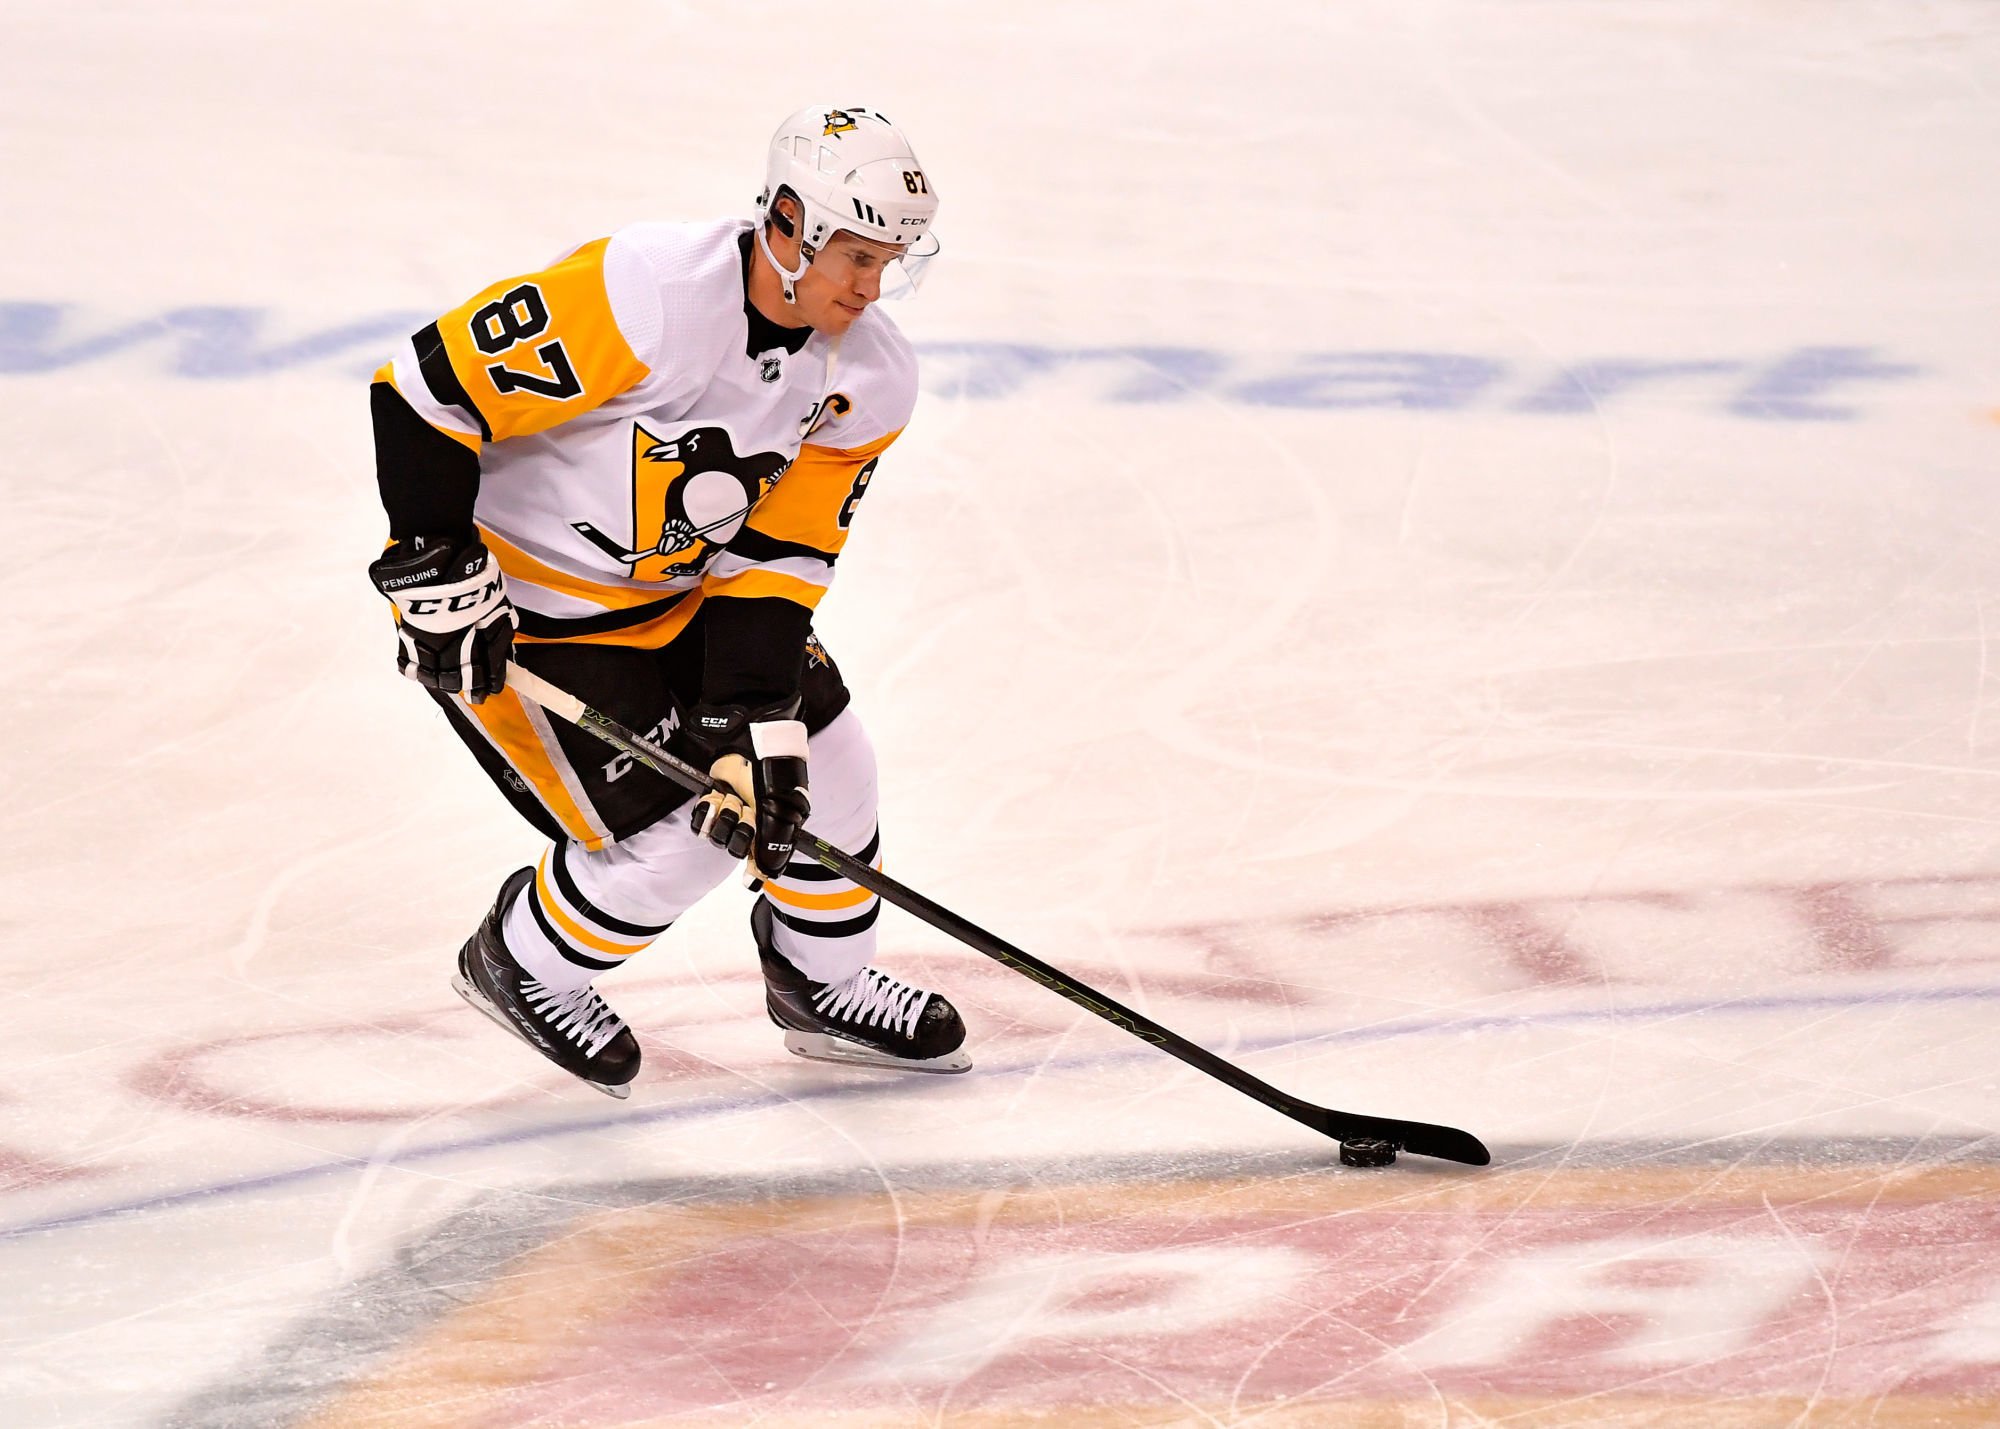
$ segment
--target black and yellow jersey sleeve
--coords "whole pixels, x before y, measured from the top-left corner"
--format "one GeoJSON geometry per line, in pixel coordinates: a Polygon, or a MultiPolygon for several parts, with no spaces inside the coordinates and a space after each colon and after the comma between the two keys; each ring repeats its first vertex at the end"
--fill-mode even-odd
{"type": "Polygon", "coordinates": [[[613,240],[597,239],[546,269],[493,284],[412,336],[408,349],[383,373],[416,412],[444,434],[469,447],[543,431],[594,408],[645,380],[651,369],[633,349],[620,325],[606,276],[607,250],[613,240]]]}
{"type": "Polygon", "coordinates": [[[709,702],[757,705],[797,694],[813,613],[831,583],[834,565],[846,542],[852,520],[881,456],[899,435],[894,432],[861,447],[845,450],[806,444],[793,464],[752,507],[742,527],[704,574],[701,587],[708,626],[703,698],[709,702]]]}
{"type": "Polygon", "coordinates": [[[702,589],[707,596],[777,597],[813,610],[830,586],[835,563],[848,538],[849,528],[879,460],[900,433],[893,432],[861,447],[843,450],[807,444],[771,490],[753,505],[742,527],[705,574],[702,589]]]}

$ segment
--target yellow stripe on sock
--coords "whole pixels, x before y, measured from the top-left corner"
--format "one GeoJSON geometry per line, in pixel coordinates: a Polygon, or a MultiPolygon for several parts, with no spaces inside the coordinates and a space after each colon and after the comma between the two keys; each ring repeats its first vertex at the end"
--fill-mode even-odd
{"type": "MultiPolygon", "coordinates": [[[[856,907],[876,896],[868,890],[857,886],[846,891],[826,894],[811,894],[794,892],[775,884],[767,883],[762,891],[776,902],[790,908],[815,911],[829,911],[856,907]]],[[[879,872],[880,861],[875,866],[879,872]]]]}
{"type": "Polygon", "coordinates": [[[637,942],[615,942],[593,932],[568,915],[554,896],[547,879],[548,854],[546,850],[536,870],[536,888],[543,909],[564,933],[575,942],[605,955],[623,958],[650,945],[651,937],[637,942]]]}

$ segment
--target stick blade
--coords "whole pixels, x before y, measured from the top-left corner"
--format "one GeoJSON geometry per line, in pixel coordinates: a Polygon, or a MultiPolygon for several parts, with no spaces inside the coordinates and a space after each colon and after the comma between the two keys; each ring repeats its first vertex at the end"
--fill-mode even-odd
{"type": "Polygon", "coordinates": [[[1326,1110],[1321,1110],[1325,1121],[1319,1127],[1327,1136],[1343,1141],[1358,1137],[1374,1138],[1393,1142],[1406,1152],[1468,1165],[1483,1166],[1491,1164],[1491,1153],[1478,1138],[1460,1129],[1439,1125],[1326,1110]]]}

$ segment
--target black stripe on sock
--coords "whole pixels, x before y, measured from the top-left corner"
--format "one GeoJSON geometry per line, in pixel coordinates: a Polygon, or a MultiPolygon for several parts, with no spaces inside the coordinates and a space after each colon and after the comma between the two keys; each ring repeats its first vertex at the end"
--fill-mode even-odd
{"type": "Polygon", "coordinates": [[[476,406],[450,363],[437,325],[434,321],[414,335],[412,341],[419,363],[419,371],[433,399],[443,405],[459,408],[476,423],[483,439],[489,442],[493,439],[490,425],[476,406]]]}
{"type": "Polygon", "coordinates": [[[878,898],[862,915],[839,921],[815,922],[788,915],[781,907],[773,904],[772,911],[776,919],[794,932],[805,936],[830,939],[853,936],[865,932],[874,926],[879,916],[882,905],[878,898]]]}
{"type": "Polygon", "coordinates": [[[531,888],[527,891],[531,912],[539,928],[566,960],[590,969],[602,971],[618,967],[620,962],[602,960],[585,954],[575,949],[553,926],[542,906],[537,890],[531,888]]]}
{"type": "Polygon", "coordinates": [[[671,924],[655,926],[641,925],[616,918],[604,912],[581,894],[566,864],[568,842],[557,844],[552,864],[557,888],[572,907],[610,932],[636,939],[651,939],[667,931],[671,924]]]}
{"type": "MultiPolygon", "coordinates": [[[[795,851],[792,860],[782,876],[785,881],[826,882],[846,881],[845,876],[795,851]]],[[[879,851],[880,840],[878,827],[866,846],[854,855],[861,863],[872,865],[879,851]]]]}

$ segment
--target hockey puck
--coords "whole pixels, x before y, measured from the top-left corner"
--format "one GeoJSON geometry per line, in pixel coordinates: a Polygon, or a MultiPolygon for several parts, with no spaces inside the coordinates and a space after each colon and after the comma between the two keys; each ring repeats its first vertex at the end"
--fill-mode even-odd
{"type": "Polygon", "coordinates": [[[1341,1164],[1354,1167],[1379,1167],[1395,1164],[1399,1148],[1391,1141],[1369,1137],[1357,1137],[1341,1141],[1339,1149],[1339,1160],[1341,1164]]]}

